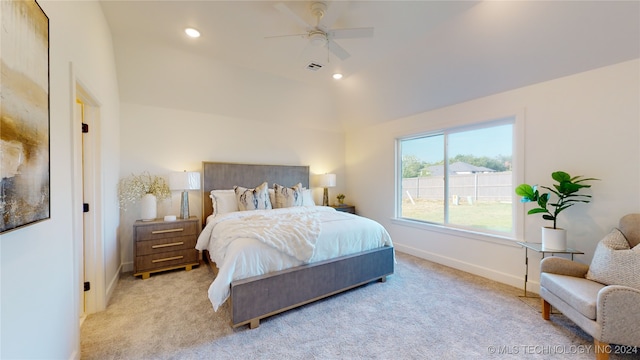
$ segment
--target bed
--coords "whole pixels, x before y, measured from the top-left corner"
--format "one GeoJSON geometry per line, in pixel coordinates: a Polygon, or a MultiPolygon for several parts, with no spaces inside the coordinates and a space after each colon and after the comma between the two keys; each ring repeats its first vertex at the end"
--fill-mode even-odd
{"type": "MultiPolygon", "coordinates": [[[[395,259],[390,237],[381,225],[372,220],[320,206],[308,206],[309,190],[305,192],[299,206],[249,211],[222,211],[220,196],[231,196],[231,189],[237,185],[254,191],[266,182],[270,188],[279,183],[286,190],[296,185],[309,189],[309,167],[301,166],[241,164],[210,162],[203,162],[203,218],[206,225],[199,237],[197,247],[214,270],[215,277],[209,289],[209,297],[215,311],[225,301],[230,301],[231,323],[233,327],[248,325],[252,329],[258,327],[261,319],[374,281],[384,282],[387,276],[393,274],[395,259]],[[294,245],[285,240],[293,232],[303,233],[294,245]],[[268,231],[259,234],[245,235],[250,232],[273,223],[268,231]],[[298,222],[297,230],[288,230],[298,222]],[[214,217],[214,206],[219,210],[214,217]],[[314,241],[304,241],[307,236],[314,241]]],[[[273,203],[274,195],[272,191],[270,197],[273,203]]]]}

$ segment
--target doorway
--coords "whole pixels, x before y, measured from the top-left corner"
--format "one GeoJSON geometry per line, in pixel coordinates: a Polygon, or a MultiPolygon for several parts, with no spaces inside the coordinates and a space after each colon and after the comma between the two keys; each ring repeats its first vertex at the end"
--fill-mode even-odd
{"type": "Polygon", "coordinates": [[[73,154],[73,169],[72,185],[74,237],[75,251],[74,272],[77,283],[77,306],[78,318],[81,326],[87,315],[101,310],[105,307],[104,263],[102,259],[102,247],[100,181],[99,175],[100,163],[100,144],[99,139],[100,107],[98,103],[86,88],[74,76],[75,92],[74,97],[72,134],[73,154]]]}

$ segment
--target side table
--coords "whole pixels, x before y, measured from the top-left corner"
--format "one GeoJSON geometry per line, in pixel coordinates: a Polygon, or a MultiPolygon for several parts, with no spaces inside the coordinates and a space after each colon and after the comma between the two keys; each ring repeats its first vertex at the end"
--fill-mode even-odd
{"type": "Polygon", "coordinates": [[[332,207],[338,211],[351,213],[354,214],[356,213],[354,205],[348,205],[344,204],[346,205],[331,205],[331,207],[332,207]]]}
{"type": "Polygon", "coordinates": [[[179,219],[175,221],[163,221],[159,219],[147,222],[137,221],[133,225],[134,257],[134,276],[141,275],[143,280],[149,278],[151,273],[182,268],[189,272],[193,266],[199,265],[198,252],[195,247],[200,230],[200,222],[197,217],[193,216],[188,219],[179,219]]]}
{"type": "Polygon", "coordinates": [[[524,289],[524,296],[527,297],[527,287],[529,267],[528,255],[528,251],[531,250],[542,254],[541,257],[544,258],[546,254],[570,254],[572,261],[575,254],[584,254],[583,252],[575,249],[569,248],[563,249],[565,250],[543,248],[541,243],[518,242],[518,244],[525,248],[525,266],[524,289]]]}

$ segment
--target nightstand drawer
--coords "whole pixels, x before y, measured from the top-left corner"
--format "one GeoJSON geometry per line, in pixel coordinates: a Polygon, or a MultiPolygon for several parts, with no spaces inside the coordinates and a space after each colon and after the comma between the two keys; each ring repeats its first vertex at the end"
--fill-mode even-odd
{"type": "Polygon", "coordinates": [[[157,253],[161,253],[180,250],[194,249],[196,244],[196,240],[194,236],[188,235],[190,236],[173,237],[161,239],[136,242],[136,253],[138,256],[143,255],[148,255],[157,253]]]}
{"type": "Polygon", "coordinates": [[[165,268],[190,263],[198,263],[198,251],[194,249],[190,249],[186,250],[172,251],[162,253],[142,256],[136,256],[136,272],[142,272],[146,270],[152,270],[160,268],[165,268]]]}
{"type": "Polygon", "coordinates": [[[189,222],[178,222],[180,223],[167,222],[152,224],[145,226],[136,226],[136,233],[135,237],[137,241],[156,240],[154,239],[172,238],[191,235],[196,235],[198,232],[198,221],[191,221],[189,222]]]}

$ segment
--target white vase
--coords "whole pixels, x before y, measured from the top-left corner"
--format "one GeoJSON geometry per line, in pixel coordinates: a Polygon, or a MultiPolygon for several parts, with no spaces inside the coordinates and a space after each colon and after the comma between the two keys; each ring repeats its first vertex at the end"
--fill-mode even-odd
{"type": "Polygon", "coordinates": [[[144,221],[149,221],[154,220],[157,216],[157,199],[155,195],[151,194],[145,194],[141,199],[141,219],[144,221]]]}
{"type": "Polygon", "coordinates": [[[542,249],[562,250],[566,250],[566,230],[558,228],[542,227],[542,249]]]}

